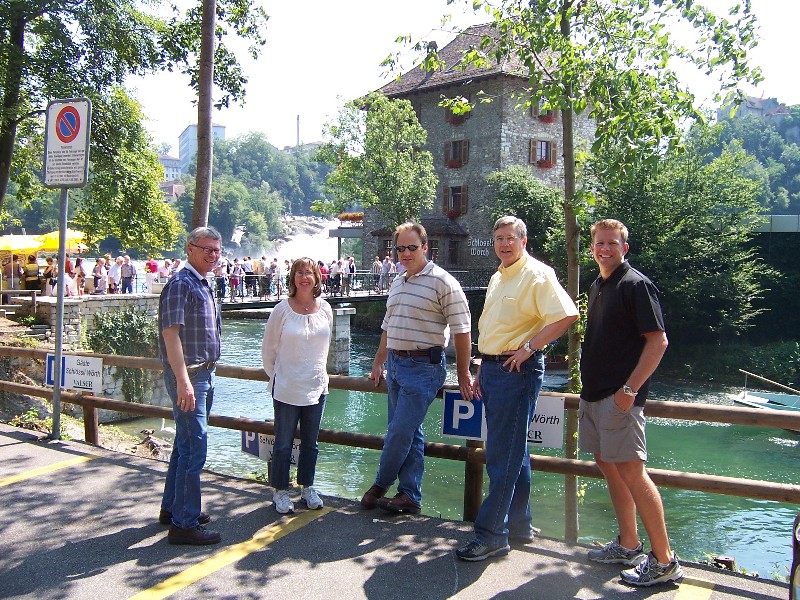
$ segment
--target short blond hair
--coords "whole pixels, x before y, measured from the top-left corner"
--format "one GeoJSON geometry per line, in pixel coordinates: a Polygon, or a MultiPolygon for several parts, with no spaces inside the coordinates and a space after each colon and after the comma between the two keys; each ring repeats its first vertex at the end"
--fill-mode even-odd
{"type": "Polygon", "coordinates": [[[428,239],[426,230],[420,223],[412,222],[407,222],[397,226],[393,235],[393,245],[397,246],[397,239],[400,234],[411,230],[419,235],[422,245],[427,244],[428,239]]]}
{"type": "Polygon", "coordinates": [[[591,227],[591,239],[594,243],[595,233],[597,229],[608,230],[618,230],[622,238],[623,243],[627,243],[629,234],[627,227],[620,221],[615,219],[603,219],[594,223],[591,227]]]}

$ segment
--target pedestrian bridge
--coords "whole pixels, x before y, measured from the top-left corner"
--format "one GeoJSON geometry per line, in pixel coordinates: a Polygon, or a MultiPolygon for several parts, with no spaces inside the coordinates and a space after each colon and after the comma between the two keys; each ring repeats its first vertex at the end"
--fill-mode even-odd
{"type": "Polygon", "coordinates": [[[526,546],[515,547],[507,557],[478,563],[465,563],[454,558],[453,548],[471,538],[470,524],[425,516],[390,517],[378,511],[363,511],[355,501],[325,497],[325,509],[280,516],[271,507],[271,489],[257,482],[209,473],[203,473],[204,509],[212,515],[214,528],[222,532],[222,544],[204,547],[170,546],[166,539],[166,529],[157,521],[166,463],[108,451],[77,441],[40,441],[40,435],[0,424],[0,522],[4,546],[0,558],[0,597],[42,599],[269,598],[370,599],[481,599],[485,598],[558,600],[570,598],[703,600],[788,598],[788,586],[687,562],[683,582],[652,589],[629,588],[619,581],[617,566],[591,564],[585,559],[586,547],[544,538],[526,546]]]}

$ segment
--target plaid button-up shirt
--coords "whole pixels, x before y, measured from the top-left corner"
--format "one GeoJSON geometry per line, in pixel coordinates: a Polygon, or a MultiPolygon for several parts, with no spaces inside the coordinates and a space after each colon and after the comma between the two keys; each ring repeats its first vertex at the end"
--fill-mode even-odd
{"type": "MultiPolygon", "coordinates": [[[[211,289],[206,278],[200,276],[194,268],[187,262],[184,268],[178,271],[165,285],[160,296],[158,322],[160,332],[176,324],[181,325],[179,334],[186,364],[191,365],[218,360],[220,356],[220,347],[221,318],[211,289]]],[[[160,356],[163,364],[168,366],[168,359],[163,337],[159,335],[160,356]]]]}

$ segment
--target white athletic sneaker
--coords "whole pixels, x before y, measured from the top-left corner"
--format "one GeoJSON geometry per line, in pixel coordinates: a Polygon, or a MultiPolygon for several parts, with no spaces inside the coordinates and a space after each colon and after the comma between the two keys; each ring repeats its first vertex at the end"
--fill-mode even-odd
{"type": "Polygon", "coordinates": [[[677,580],[682,578],[684,574],[676,554],[673,554],[669,563],[665,565],[661,565],[651,551],[645,560],[641,561],[638,565],[631,569],[622,571],[620,575],[623,581],[630,584],[638,586],[650,586],[677,580]]]}
{"type": "Polygon", "coordinates": [[[294,505],[289,496],[289,490],[275,490],[273,497],[273,502],[277,512],[283,514],[294,512],[294,505]]]}
{"type": "Polygon", "coordinates": [[[301,494],[301,500],[304,501],[309,509],[319,509],[323,507],[323,501],[313,486],[302,487],[301,494]]]}

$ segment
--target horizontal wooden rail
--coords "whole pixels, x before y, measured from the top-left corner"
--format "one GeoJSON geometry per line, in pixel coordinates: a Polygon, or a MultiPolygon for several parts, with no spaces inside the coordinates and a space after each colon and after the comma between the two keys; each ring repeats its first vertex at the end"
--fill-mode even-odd
{"type": "MultiPolygon", "coordinates": [[[[658,400],[647,402],[646,411],[648,417],[721,423],[783,429],[800,429],[800,412],[794,412],[735,406],[701,404],[658,400]]],[[[101,354],[86,352],[65,352],[64,355],[88,356],[102,358],[105,366],[111,366],[157,370],[163,370],[160,359],[101,354]]],[[[385,381],[375,388],[373,381],[363,377],[355,377],[336,375],[330,375],[330,388],[352,391],[386,393],[385,381]]],[[[258,368],[218,364],[216,374],[222,377],[260,381],[268,381],[263,369],[258,368]]],[[[0,356],[9,356],[44,360],[49,351],[37,349],[0,346],[0,356]]],[[[540,392],[545,396],[565,397],[565,409],[578,410],[579,396],[575,394],[556,392],[540,392]]],[[[447,386],[443,389],[457,389],[457,386],[447,386]]],[[[439,398],[443,394],[440,389],[439,398]]]]}
{"type": "MultiPolygon", "coordinates": [[[[667,487],[800,504],[800,485],[745,479],[649,468],[648,472],[656,484],[667,487]]],[[[62,391],[60,400],[92,409],[108,409],[135,415],[159,418],[172,418],[172,409],[122,401],[81,393],[62,391]]],[[[603,477],[594,462],[531,454],[531,468],[538,471],[597,478],[603,477]]],[[[432,442],[425,442],[425,455],[431,457],[475,463],[485,463],[485,450],[481,448],[432,442]]],[[[347,432],[323,429],[318,436],[320,441],[334,444],[378,450],[383,448],[383,436],[347,432]]],[[[210,414],[208,423],[213,426],[257,433],[274,434],[273,422],[210,414]]],[[[52,399],[53,389],[4,381],[0,381],[0,391],[34,396],[52,399]]],[[[680,406],[684,403],[670,403],[680,406]]],[[[749,410],[761,412],[758,408],[749,410]]]]}

